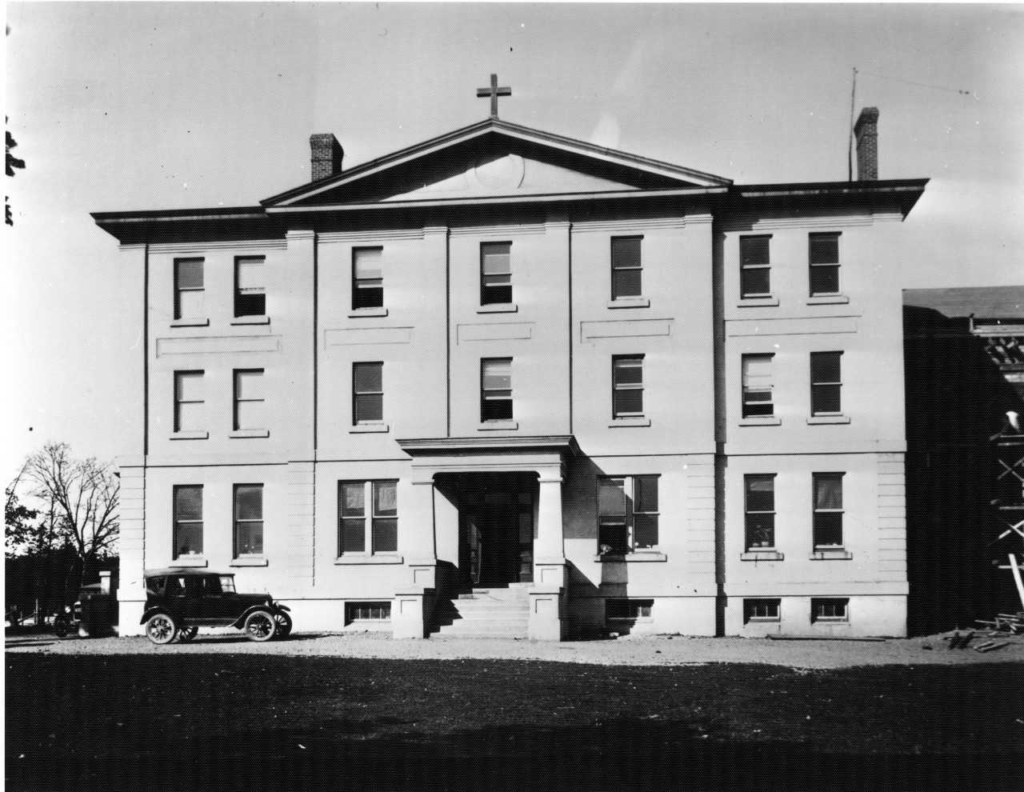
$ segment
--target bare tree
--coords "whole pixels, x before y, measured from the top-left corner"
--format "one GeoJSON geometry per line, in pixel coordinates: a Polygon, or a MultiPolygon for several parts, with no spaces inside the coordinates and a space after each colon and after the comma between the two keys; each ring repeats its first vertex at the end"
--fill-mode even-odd
{"type": "Polygon", "coordinates": [[[24,475],[33,487],[33,494],[42,501],[51,505],[49,519],[44,521],[48,529],[58,534],[58,541],[62,540],[74,549],[82,568],[83,581],[87,579],[96,560],[112,551],[118,534],[119,481],[108,464],[98,462],[94,457],[81,460],[73,458],[67,443],[49,443],[28,459],[24,475]]]}

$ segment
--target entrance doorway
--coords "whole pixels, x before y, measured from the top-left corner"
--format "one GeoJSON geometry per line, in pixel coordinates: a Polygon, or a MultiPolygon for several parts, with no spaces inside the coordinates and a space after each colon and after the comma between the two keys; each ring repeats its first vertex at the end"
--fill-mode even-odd
{"type": "Polygon", "coordinates": [[[527,583],[533,580],[534,504],[536,486],[536,474],[466,474],[460,478],[458,489],[460,518],[459,557],[459,576],[463,588],[475,587],[492,588],[505,587],[512,583],[527,583]]]}

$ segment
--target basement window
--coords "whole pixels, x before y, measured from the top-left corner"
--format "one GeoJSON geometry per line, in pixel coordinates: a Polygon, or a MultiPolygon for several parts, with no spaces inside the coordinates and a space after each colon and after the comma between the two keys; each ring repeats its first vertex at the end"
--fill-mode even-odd
{"type": "Polygon", "coordinates": [[[651,619],[654,599],[607,599],[606,604],[606,620],[610,621],[651,619]]]}
{"type": "Polygon", "coordinates": [[[781,620],[780,613],[780,599],[743,599],[744,619],[744,623],[761,622],[778,622],[781,620]]]}
{"type": "Polygon", "coordinates": [[[844,623],[849,621],[849,600],[845,598],[812,598],[811,615],[812,622],[817,623],[825,622],[834,623],[844,623]]]}
{"type": "Polygon", "coordinates": [[[345,621],[346,625],[356,622],[389,622],[391,618],[391,601],[374,601],[372,602],[350,602],[345,604],[345,621]]]}

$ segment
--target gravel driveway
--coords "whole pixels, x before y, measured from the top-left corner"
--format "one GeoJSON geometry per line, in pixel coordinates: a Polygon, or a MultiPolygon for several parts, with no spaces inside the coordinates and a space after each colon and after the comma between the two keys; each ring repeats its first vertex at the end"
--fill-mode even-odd
{"type": "Polygon", "coordinates": [[[5,647],[8,652],[25,653],[111,655],[138,654],[233,654],[396,659],[520,659],[603,665],[672,666],[717,663],[753,663],[797,668],[820,669],[878,665],[956,665],[986,663],[1024,662],[1024,637],[989,638],[978,634],[967,649],[949,650],[943,635],[879,641],[833,640],[782,640],[727,638],[648,637],[628,636],[612,640],[554,643],[519,640],[436,638],[419,641],[397,641],[375,633],[316,634],[296,632],[288,640],[254,644],[233,631],[204,630],[193,643],[156,646],[143,637],[85,639],[70,637],[62,639],[43,634],[6,635],[5,647]],[[988,640],[1009,641],[1007,646],[982,654],[972,648],[988,640]]]}

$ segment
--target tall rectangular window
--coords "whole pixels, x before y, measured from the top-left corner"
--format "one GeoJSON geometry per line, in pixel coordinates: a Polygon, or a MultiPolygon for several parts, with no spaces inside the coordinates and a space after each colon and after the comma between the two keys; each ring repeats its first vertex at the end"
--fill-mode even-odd
{"type": "Polygon", "coordinates": [[[773,354],[748,354],[741,357],[742,378],[742,418],[761,417],[769,417],[774,414],[772,372],[773,354]]]}
{"type": "Polygon", "coordinates": [[[659,539],[659,506],[658,487],[659,477],[655,475],[603,477],[598,480],[599,551],[603,554],[621,554],[656,547],[659,539]]]}
{"type": "Polygon", "coordinates": [[[835,232],[828,233],[813,233],[809,235],[809,286],[811,296],[840,294],[839,276],[840,272],[839,233],[835,232]]]}
{"type": "Polygon", "coordinates": [[[841,396],[842,381],[841,374],[841,352],[816,352],[810,354],[811,404],[811,412],[812,416],[831,415],[838,415],[842,413],[841,396]]]}
{"type": "Polygon", "coordinates": [[[747,551],[775,549],[775,532],[774,475],[745,475],[744,479],[745,499],[745,543],[747,551]]]}
{"type": "Polygon", "coordinates": [[[260,369],[234,370],[234,411],[233,426],[234,430],[265,430],[268,424],[265,407],[264,370],[260,369]]]}
{"type": "Polygon", "coordinates": [[[174,373],[174,431],[178,433],[204,431],[205,427],[205,412],[203,371],[183,371],[174,373]]]}
{"type": "Polygon", "coordinates": [[[511,374],[512,359],[508,358],[481,359],[481,421],[486,422],[490,421],[513,420],[513,410],[511,374]]]}
{"type": "Polygon", "coordinates": [[[199,485],[182,485],[173,487],[173,518],[174,522],[173,557],[203,555],[203,487],[199,485]]]}
{"type": "Polygon", "coordinates": [[[339,557],[348,553],[365,553],[369,547],[371,553],[397,552],[397,481],[339,481],[339,557]]]}
{"type": "Polygon", "coordinates": [[[381,308],[384,304],[383,276],[382,265],[382,248],[357,248],[353,250],[352,287],[352,309],[381,308]]]}
{"type": "Polygon", "coordinates": [[[611,239],[612,299],[616,300],[621,298],[636,297],[642,296],[642,266],[641,249],[642,237],[617,237],[611,239]]]}
{"type": "Polygon", "coordinates": [[[813,473],[813,545],[815,550],[838,549],[844,547],[843,528],[843,473],[813,473]]]}
{"type": "Polygon", "coordinates": [[[771,293],[770,274],[770,234],[759,236],[740,237],[740,285],[741,297],[746,298],[769,297],[771,293]]]}
{"type": "Polygon", "coordinates": [[[178,320],[187,319],[205,319],[204,293],[204,261],[201,257],[197,259],[180,259],[174,261],[174,281],[175,285],[174,300],[174,318],[178,320]]]}
{"type": "Polygon", "coordinates": [[[234,486],[234,556],[238,558],[248,556],[262,556],[264,552],[263,491],[263,484],[242,484],[234,486]]]}
{"type": "Polygon", "coordinates": [[[362,362],[353,364],[353,424],[379,423],[383,421],[383,407],[382,362],[362,362]]]}
{"type": "Polygon", "coordinates": [[[480,253],[481,261],[481,305],[508,304],[513,303],[511,263],[511,242],[506,242],[481,243],[480,253]]]}
{"type": "Polygon", "coordinates": [[[643,355],[632,355],[630,356],[614,356],[612,360],[613,402],[613,418],[642,417],[644,413],[643,406],[643,355]]]}
{"type": "Polygon", "coordinates": [[[235,317],[258,316],[264,316],[266,312],[265,275],[265,257],[236,257],[235,262],[235,282],[234,313],[235,317]]]}

